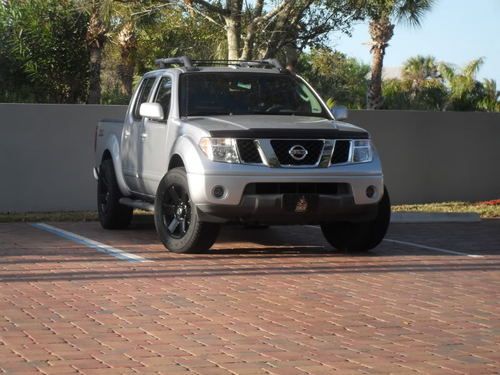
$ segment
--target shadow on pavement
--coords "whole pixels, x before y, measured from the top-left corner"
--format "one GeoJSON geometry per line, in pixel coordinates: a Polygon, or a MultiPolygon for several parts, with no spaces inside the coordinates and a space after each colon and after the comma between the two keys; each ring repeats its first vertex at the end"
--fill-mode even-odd
{"type": "Polygon", "coordinates": [[[9,273],[0,274],[0,282],[28,282],[76,280],[95,280],[141,278],[165,278],[216,277],[267,276],[280,275],[284,276],[301,275],[342,274],[352,273],[356,274],[389,273],[453,272],[488,271],[500,271],[500,262],[491,262],[478,261],[466,263],[452,263],[447,261],[429,264],[425,263],[398,263],[377,265],[376,263],[368,264],[351,263],[336,265],[317,265],[313,263],[305,264],[285,264],[281,266],[266,264],[241,267],[241,264],[227,264],[220,266],[187,264],[184,269],[162,269],[161,264],[151,263],[152,267],[140,267],[117,270],[105,269],[97,271],[85,271],[81,270],[66,272],[30,272],[29,274],[9,273]]]}

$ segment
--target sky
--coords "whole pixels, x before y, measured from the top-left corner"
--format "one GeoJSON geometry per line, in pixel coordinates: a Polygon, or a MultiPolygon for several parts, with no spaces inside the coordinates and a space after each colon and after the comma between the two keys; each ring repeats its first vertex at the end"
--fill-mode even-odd
{"type": "MultiPolygon", "coordinates": [[[[410,57],[418,55],[430,55],[436,57],[438,61],[443,61],[461,66],[474,59],[481,57],[485,57],[485,62],[478,74],[478,78],[494,78],[500,86],[500,0],[436,0],[435,4],[431,11],[425,14],[422,20],[420,29],[401,24],[396,25],[393,37],[389,43],[384,60],[384,67],[397,67],[410,57]]],[[[348,55],[356,58],[366,63],[370,62],[369,47],[366,43],[370,40],[367,23],[362,23],[354,26],[352,36],[333,36],[331,42],[334,48],[348,55]]]]}

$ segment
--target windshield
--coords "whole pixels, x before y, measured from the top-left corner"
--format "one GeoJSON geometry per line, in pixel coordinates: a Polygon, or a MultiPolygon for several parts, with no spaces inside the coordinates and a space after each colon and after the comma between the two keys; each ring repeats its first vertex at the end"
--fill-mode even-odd
{"type": "Polygon", "coordinates": [[[180,98],[181,108],[181,116],[239,115],[257,114],[311,116],[330,118],[314,93],[299,79],[291,75],[282,74],[227,72],[229,73],[212,72],[208,73],[186,73],[181,76],[180,98]]]}

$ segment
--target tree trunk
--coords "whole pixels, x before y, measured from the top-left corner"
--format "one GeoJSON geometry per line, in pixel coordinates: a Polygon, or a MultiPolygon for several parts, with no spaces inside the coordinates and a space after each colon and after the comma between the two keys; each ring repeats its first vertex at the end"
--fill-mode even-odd
{"type": "Polygon", "coordinates": [[[101,86],[100,77],[102,57],[102,47],[95,46],[90,48],[90,63],[89,86],[89,92],[87,102],[89,104],[100,104],[101,94],[101,86]]]}
{"type": "Polygon", "coordinates": [[[127,22],[119,33],[118,36],[118,42],[120,49],[121,60],[118,69],[118,73],[120,81],[120,93],[128,97],[132,95],[133,80],[135,65],[135,52],[137,48],[137,39],[133,22],[127,22]]]}
{"type": "Polygon", "coordinates": [[[388,42],[393,36],[394,25],[390,23],[389,19],[385,18],[378,20],[372,20],[369,25],[369,30],[372,41],[372,45],[371,52],[372,56],[371,71],[371,77],[368,94],[367,109],[379,109],[383,106],[382,85],[382,77],[383,61],[388,42]]]}
{"type": "Polygon", "coordinates": [[[299,53],[298,49],[294,46],[290,44],[288,44],[284,47],[286,59],[286,69],[293,73],[296,73],[296,69],[298,62],[299,53]]]}
{"type": "Polygon", "coordinates": [[[237,60],[240,58],[241,36],[241,16],[243,5],[243,0],[227,0],[227,6],[229,14],[224,17],[226,25],[227,40],[228,46],[228,60],[237,60]]]}
{"type": "MultiPolygon", "coordinates": [[[[286,46],[294,43],[295,42],[298,31],[296,22],[300,19],[299,14],[302,14],[299,7],[296,6],[298,2],[292,1],[288,1],[282,9],[276,16],[273,23],[270,36],[263,51],[263,59],[276,58],[279,51],[286,46]]],[[[288,56],[286,56],[286,57],[288,61],[288,56]]]]}
{"type": "Polygon", "coordinates": [[[246,35],[244,39],[243,47],[241,55],[241,59],[244,60],[251,60],[253,57],[253,51],[255,40],[256,26],[254,23],[250,23],[247,27],[246,31],[246,35]]]}
{"type": "Polygon", "coordinates": [[[241,54],[241,60],[250,60],[255,58],[254,53],[255,38],[258,30],[259,22],[262,16],[264,3],[264,0],[257,0],[253,12],[252,17],[253,19],[248,22],[246,29],[246,34],[243,40],[243,46],[241,54]]]}
{"type": "Polygon", "coordinates": [[[225,18],[226,26],[227,39],[228,49],[228,60],[238,60],[239,58],[240,37],[239,28],[237,22],[233,17],[230,16],[225,18]]]}
{"type": "Polygon", "coordinates": [[[90,56],[89,66],[90,70],[89,85],[89,92],[87,102],[89,104],[99,104],[101,97],[101,84],[100,79],[102,56],[102,52],[106,38],[106,33],[107,31],[105,25],[99,17],[97,9],[94,11],[90,18],[86,38],[87,44],[89,48],[90,56]]]}

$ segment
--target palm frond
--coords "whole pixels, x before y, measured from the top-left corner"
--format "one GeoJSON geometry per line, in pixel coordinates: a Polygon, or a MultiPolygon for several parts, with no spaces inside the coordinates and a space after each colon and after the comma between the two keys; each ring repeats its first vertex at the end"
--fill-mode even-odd
{"type": "Polygon", "coordinates": [[[441,62],[438,67],[439,72],[444,79],[450,82],[456,77],[455,69],[452,65],[447,63],[441,62]]]}
{"type": "Polygon", "coordinates": [[[408,24],[411,26],[417,27],[421,25],[421,21],[423,17],[426,12],[430,11],[436,0],[397,0],[394,9],[395,16],[398,22],[403,22],[408,24]]]}
{"type": "Polygon", "coordinates": [[[484,58],[483,57],[473,60],[463,67],[462,74],[467,77],[471,78],[475,78],[476,75],[481,67],[484,63],[484,58]]]}

